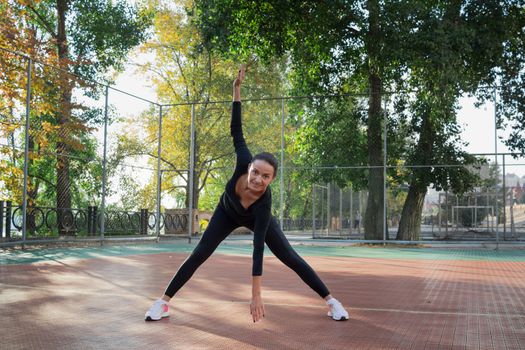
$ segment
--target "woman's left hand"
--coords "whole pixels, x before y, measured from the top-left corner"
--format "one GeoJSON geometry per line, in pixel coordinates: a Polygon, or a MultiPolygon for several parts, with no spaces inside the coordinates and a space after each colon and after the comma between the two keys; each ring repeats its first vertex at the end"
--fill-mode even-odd
{"type": "Polygon", "coordinates": [[[265,312],[264,305],[262,299],[263,298],[259,295],[260,296],[252,296],[252,298],[250,306],[250,312],[252,316],[253,320],[253,322],[257,322],[261,320],[265,316],[265,312]]]}
{"type": "Polygon", "coordinates": [[[238,75],[234,81],[233,85],[235,86],[233,87],[240,87],[243,82],[245,77],[246,65],[242,64],[238,72],[238,75]]]}

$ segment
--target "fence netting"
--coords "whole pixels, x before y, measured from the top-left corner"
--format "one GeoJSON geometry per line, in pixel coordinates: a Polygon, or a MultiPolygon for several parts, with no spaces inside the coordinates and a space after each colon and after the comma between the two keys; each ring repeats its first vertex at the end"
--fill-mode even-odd
{"type": "MultiPolygon", "coordinates": [[[[85,239],[110,236],[143,237],[199,236],[205,228],[234,169],[235,154],[230,134],[231,102],[195,101],[189,99],[180,103],[159,103],[79,77],[10,52],[2,52],[0,80],[0,231],[3,241],[64,238],[85,239]],[[30,66],[31,80],[27,86],[30,66]]],[[[279,168],[272,186],[273,213],[287,235],[318,238],[366,240],[483,240],[522,240],[525,234],[525,163],[522,156],[506,153],[469,154],[476,160],[422,164],[409,148],[415,145],[393,108],[391,96],[385,96],[376,128],[376,144],[371,145],[366,96],[343,95],[288,98],[246,98],[243,102],[243,131],[251,153],[270,152],[279,160],[279,168]],[[420,180],[434,175],[434,182],[420,180]],[[375,158],[369,155],[374,146],[375,158]]]]}

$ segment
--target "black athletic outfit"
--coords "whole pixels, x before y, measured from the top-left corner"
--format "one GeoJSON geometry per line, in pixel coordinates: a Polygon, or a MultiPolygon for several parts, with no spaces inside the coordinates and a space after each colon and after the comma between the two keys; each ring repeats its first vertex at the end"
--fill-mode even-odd
{"type": "Polygon", "coordinates": [[[268,186],[265,193],[246,209],[241,204],[235,192],[236,183],[241,176],[247,173],[249,165],[252,160],[252,156],[243,137],[241,115],[241,102],[235,101],[232,106],[231,133],[237,157],[236,166],[233,176],[228,182],[217,207],[200,241],[194,250],[181,266],[165,291],[165,295],[172,297],[191,277],[196,270],[213,252],[222,241],[237,227],[245,226],[254,232],[253,245],[253,255],[252,276],[262,276],[263,255],[265,242],[276,257],[298,274],[300,278],[323,298],[330,294],[328,289],[313,270],[293,249],[287,240],[275,219],[271,214],[271,191],[268,186]]]}

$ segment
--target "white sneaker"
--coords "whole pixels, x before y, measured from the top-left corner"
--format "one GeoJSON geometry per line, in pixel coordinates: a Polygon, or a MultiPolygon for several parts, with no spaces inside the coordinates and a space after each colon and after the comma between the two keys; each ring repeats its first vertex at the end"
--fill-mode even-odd
{"type": "Polygon", "coordinates": [[[332,318],[333,320],[340,321],[344,321],[349,319],[349,315],[348,313],[340,302],[334,298],[333,298],[326,302],[327,303],[330,309],[327,314],[327,316],[332,318]]]}
{"type": "Polygon", "coordinates": [[[145,314],[145,321],[157,321],[169,316],[169,309],[168,305],[164,300],[158,299],[153,304],[150,308],[145,314]]]}

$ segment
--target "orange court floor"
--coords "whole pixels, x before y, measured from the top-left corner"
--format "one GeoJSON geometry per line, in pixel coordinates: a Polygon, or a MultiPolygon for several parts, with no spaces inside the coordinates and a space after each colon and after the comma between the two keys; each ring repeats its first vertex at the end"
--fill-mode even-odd
{"type": "Polygon", "coordinates": [[[140,245],[136,247],[66,248],[43,248],[23,250],[0,250],[0,349],[294,349],[525,349],[525,250],[504,251],[456,249],[336,247],[297,247],[298,251],[316,271],[331,291],[348,309],[351,320],[337,323],[326,316],[327,305],[292,272],[268,252],[264,260],[263,294],[267,317],[261,322],[253,323],[249,311],[251,291],[251,247],[230,245],[219,249],[196,273],[170,303],[170,317],[157,322],[144,322],[144,314],[154,300],[159,297],[177,269],[194,246],[185,242],[171,245],[140,245]]]}

